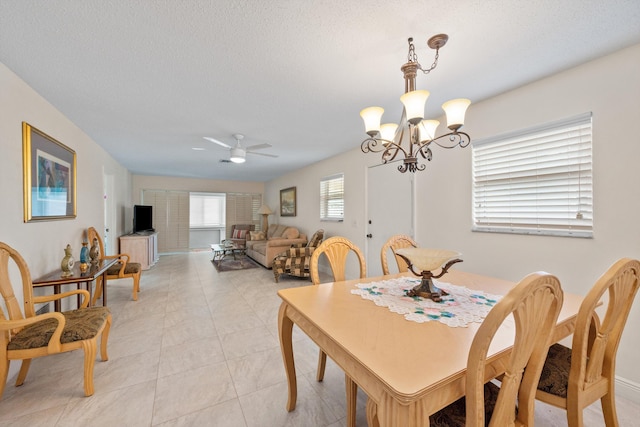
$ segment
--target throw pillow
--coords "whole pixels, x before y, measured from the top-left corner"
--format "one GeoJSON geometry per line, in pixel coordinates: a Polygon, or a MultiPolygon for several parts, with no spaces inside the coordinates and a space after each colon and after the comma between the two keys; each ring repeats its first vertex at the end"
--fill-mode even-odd
{"type": "Polygon", "coordinates": [[[283,237],[287,238],[288,239],[295,239],[299,237],[299,233],[300,234],[298,229],[290,227],[283,233],[283,237]]]}
{"type": "Polygon", "coordinates": [[[245,239],[246,237],[247,230],[244,230],[234,229],[232,236],[233,239],[245,239]]]}
{"type": "Polygon", "coordinates": [[[253,240],[265,240],[266,238],[264,231],[250,231],[249,233],[250,235],[250,239],[253,240]]]}

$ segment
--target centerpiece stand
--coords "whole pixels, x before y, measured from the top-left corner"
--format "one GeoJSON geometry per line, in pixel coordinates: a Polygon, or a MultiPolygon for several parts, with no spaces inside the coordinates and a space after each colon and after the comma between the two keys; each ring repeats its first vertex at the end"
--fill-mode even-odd
{"type": "Polygon", "coordinates": [[[422,277],[421,283],[407,292],[407,296],[418,296],[431,299],[435,302],[440,302],[443,296],[448,295],[448,293],[434,285],[432,279],[442,277],[452,265],[463,260],[458,258],[461,254],[458,252],[449,250],[422,248],[402,248],[394,252],[406,261],[411,272],[418,276],[422,277]],[[441,268],[440,274],[435,275],[432,271],[441,268]]]}

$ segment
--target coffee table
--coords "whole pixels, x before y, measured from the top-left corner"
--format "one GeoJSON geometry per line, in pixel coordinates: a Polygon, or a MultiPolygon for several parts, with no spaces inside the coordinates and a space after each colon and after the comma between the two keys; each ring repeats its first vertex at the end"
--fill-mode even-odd
{"type": "Polygon", "coordinates": [[[220,244],[211,244],[211,249],[213,253],[212,261],[217,262],[220,266],[220,262],[227,256],[232,255],[236,260],[236,255],[241,254],[241,255],[245,254],[246,247],[235,243],[229,244],[222,243],[220,244]]]}

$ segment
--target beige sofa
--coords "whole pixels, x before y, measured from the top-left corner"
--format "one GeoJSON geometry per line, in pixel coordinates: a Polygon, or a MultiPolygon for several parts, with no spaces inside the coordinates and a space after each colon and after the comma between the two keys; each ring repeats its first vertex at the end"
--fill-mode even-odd
{"type": "Polygon", "coordinates": [[[273,259],[279,254],[290,248],[292,244],[307,244],[307,236],[294,227],[282,225],[270,224],[266,236],[262,233],[258,232],[252,232],[247,235],[246,246],[246,254],[267,268],[271,268],[273,259]]]}

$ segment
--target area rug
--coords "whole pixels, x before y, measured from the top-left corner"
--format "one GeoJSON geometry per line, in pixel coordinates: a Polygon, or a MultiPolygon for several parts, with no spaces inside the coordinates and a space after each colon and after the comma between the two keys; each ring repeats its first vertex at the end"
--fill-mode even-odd
{"type": "Polygon", "coordinates": [[[259,264],[254,261],[250,258],[244,255],[237,255],[235,260],[232,256],[228,256],[221,260],[220,262],[212,260],[212,263],[218,272],[233,271],[239,270],[256,268],[260,267],[259,264]]]}

